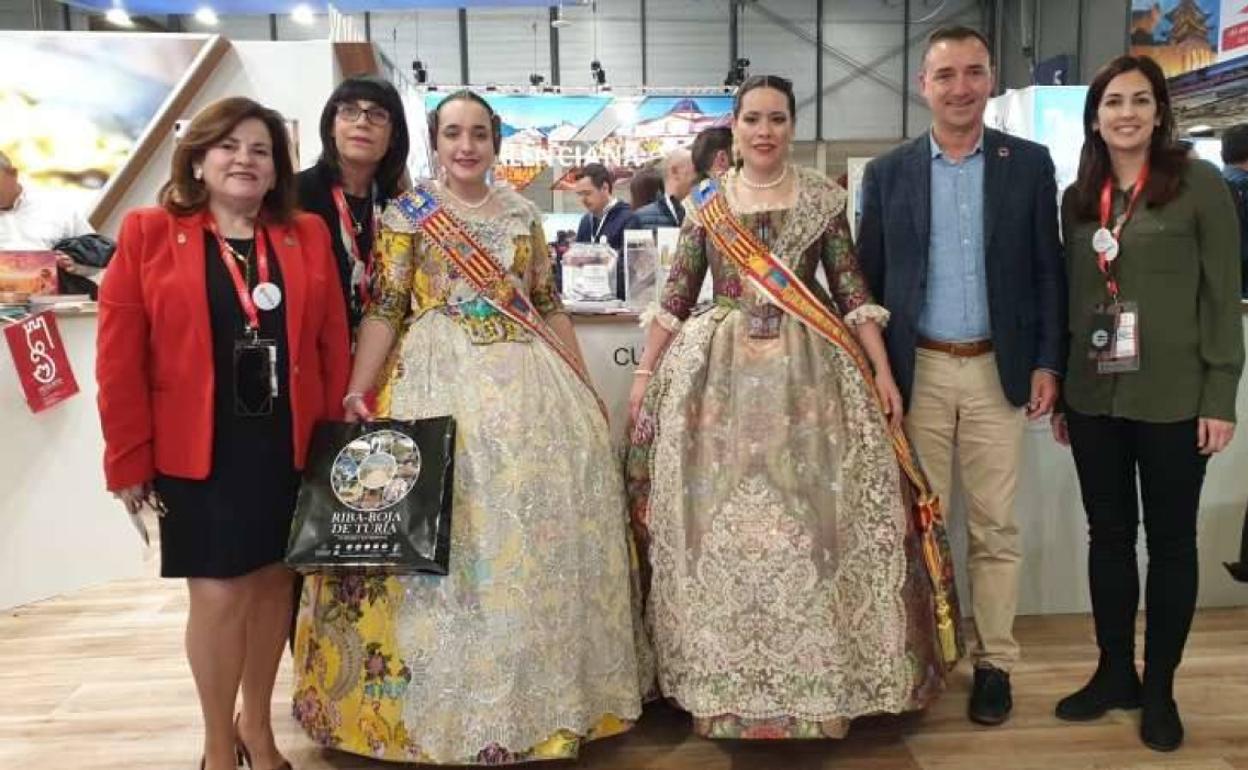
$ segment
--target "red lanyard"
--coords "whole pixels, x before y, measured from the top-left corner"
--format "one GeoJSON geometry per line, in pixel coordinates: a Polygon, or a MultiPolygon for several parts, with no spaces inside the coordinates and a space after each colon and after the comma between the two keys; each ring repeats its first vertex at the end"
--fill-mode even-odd
{"type": "MultiPolygon", "coordinates": [[[[332,196],[339,215],[341,237],[354,263],[362,263],[364,268],[356,288],[361,299],[368,300],[369,275],[370,264],[361,256],[355,230],[356,225],[349,208],[342,185],[334,185],[332,189],[332,196]]],[[[369,207],[373,209],[373,238],[379,231],[375,207],[369,207]]]]}
{"type": "MultiPolygon", "coordinates": [[[[1116,247],[1116,251],[1120,251],[1121,235],[1124,227],[1130,218],[1146,186],[1149,176],[1149,167],[1147,162],[1139,173],[1126,209],[1111,232],[1116,247]]],[[[1107,252],[1097,250],[1098,269],[1105,276],[1107,289],[1112,300],[1116,302],[1118,298],[1119,288],[1113,266],[1119,255],[1108,256],[1107,252]]],[[[1113,175],[1106,177],[1102,187],[1100,203],[1100,229],[1107,229],[1112,210],[1113,175]]]]}
{"type": "MultiPolygon", "coordinates": [[[[247,320],[248,331],[257,331],[260,325],[258,311],[248,286],[232,255],[236,253],[228,244],[221,234],[215,219],[208,215],[205,226],[217,240],[220,256],[233,282],[240,305],[247,320]]],[[[267,246],[263,228],[257,226],[254,234],[258,276],[258,283],[267,283],[269,279],[269,266],[267,256],[267,246]]]]}

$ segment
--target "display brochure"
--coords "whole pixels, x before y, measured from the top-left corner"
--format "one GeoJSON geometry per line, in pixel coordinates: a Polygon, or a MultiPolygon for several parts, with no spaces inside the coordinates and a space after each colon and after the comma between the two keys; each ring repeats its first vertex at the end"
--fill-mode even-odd
{"type": "Polygon", "coordinates": [[[564,299],[573,303],[600,302],[613,302],[616,298],[616,287],[617,275],[616,262],[619,257],[612,248],[604,244],[573,244],[562,257],[562,286],[564,299]]]}
{"type": "Polygon", "coordinates": [[[658,253],[654,232],[647,230],[628,230],[624,231],[625,273],[625,302],[629,307],[639,310],[643,310],[657,300],[657,283],[658,253]]]}
{"type": "Polygon", "coordinates": [[[56,294],[58,288],[57,275],[57,254],[52,251],[0,251],[0,292],[10,292],[27,296],[56,294]]]}

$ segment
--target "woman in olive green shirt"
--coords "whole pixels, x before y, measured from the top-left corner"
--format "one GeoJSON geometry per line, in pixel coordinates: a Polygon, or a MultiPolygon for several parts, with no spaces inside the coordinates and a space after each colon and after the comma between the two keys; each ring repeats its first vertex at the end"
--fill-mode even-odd
{"type": "Polygon", "coordinates": [[[1211,164],[1188,159],[1174,141],[1174,122],[1164,76],[1150,58],[1125,56],[1111,61],[1090,84],[1084,111],[1085,140],[1077,180],[1066,193],[1062,208],[1070,302],[1070,348],[1063,413],[1053,416],[1054,436],[1072,447],[1090,530],[1089,577],[1100,659],[1090,683],[1057,704],[1057,717],[1072,721],[1094,720],[1111,708],[1143,708],[1139,734],[1146,746],[1163,752],[1179,747],[1184,733],[1171,689],[1194,612],[1197,589],[1196,519],[1207,459],[1228,444],[1234,432],[1236,390],[1244,359],[1239,300],[1240,275],[1237,216],[1228,190],[1211,164]],[[1134,622],[1140,596],[1136,559],[1138,472],[1149,558],[1146,592],[1147,624],[1143,684],[1137,676],[1134,658],[1134,622]]]}

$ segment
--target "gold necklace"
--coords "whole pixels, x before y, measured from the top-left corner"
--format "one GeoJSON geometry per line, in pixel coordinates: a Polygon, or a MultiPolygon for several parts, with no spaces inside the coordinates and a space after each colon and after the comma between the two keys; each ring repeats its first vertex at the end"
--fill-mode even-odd
{"type": "Polygon", "coordinates": [[[789,165],[786,163],[780,175],[773,180],[766,182],[758,183],[749,179],[743,167],[740,173],[739,177],[743,184],[750,188],[758,190],[772,189],[777,187],[787,178],[789,171],[789,165]]]}

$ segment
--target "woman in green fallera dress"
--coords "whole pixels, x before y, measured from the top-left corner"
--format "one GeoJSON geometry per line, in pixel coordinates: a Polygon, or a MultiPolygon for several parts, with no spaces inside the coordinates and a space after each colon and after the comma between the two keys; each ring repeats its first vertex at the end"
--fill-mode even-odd
{"type": "Polygon", "coordinates": [[[688,202],[677,253],[630,397],[634,421],[628,466],[631,515],[650,569],[646,620],[654,642],[661,693],[692,714],[695,733],[714,738],[841,738],[855,716],[921,709],[943,689],[946,675],[935,628],[932,589],[905,502],[888,422],[901,420],[901,400],[888,365],[880,329],[889,314],[873,301],[858,268],[845,215],[846,191],[821,175],[788,163],[795,113],[791,83],[778,77],[755,77],[738,90],[733,127],[743,167],[719,180],[733,215],[851,328],[874,369],[874,387],[844,348],[830,343],[767,299],[716,246],[697,207],[688,202]],[[695,312],[696,296],[708,270],[714,285],[715,305],[695,312]],[[826,273],[830,295],[814,279],[820,265],[826,273]]]}

